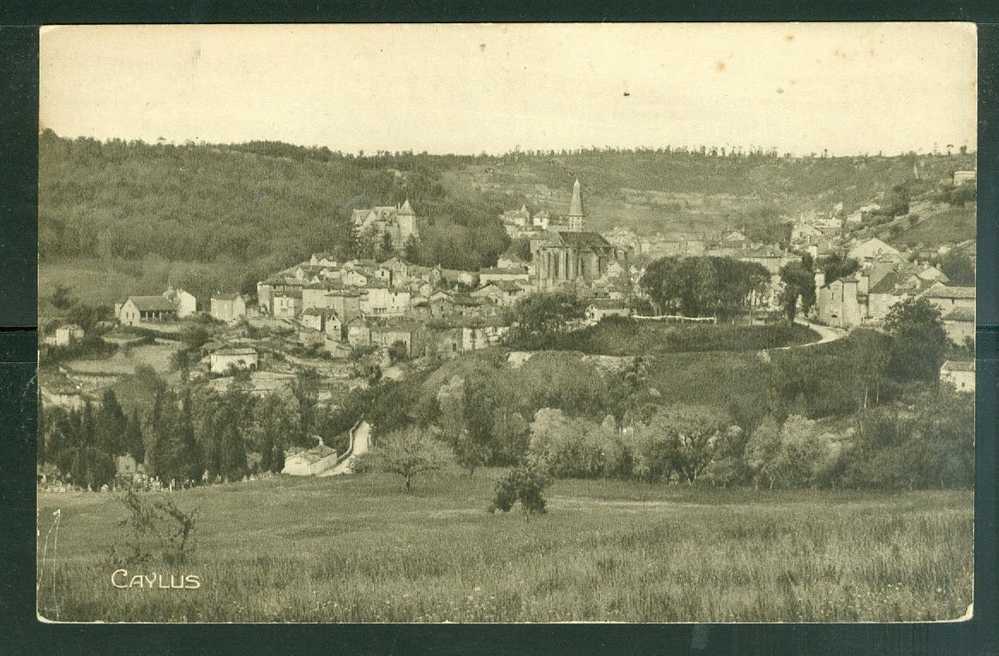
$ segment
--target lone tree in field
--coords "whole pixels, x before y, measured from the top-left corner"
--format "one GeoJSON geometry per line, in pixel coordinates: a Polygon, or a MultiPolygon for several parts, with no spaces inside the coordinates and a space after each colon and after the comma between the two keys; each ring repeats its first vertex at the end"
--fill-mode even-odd
{"type": "Polygon", "coordinates": [[[358,471],[372,471],[395,474],[403,477],[405,490],[410,493],[416,476],[441,470],[453,460],[453,454],[431,433],[424,429],[408,427],[387,434],[379,438],[375,447],[368,453],[360,457],[360,463],[354,467],[358,471]]]}

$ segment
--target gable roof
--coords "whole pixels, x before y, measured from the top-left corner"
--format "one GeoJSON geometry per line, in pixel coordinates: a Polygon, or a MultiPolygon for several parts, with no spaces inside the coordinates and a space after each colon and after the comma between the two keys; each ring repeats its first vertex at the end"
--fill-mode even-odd
{"type": "Polygon", "coordinates": [[[882,276],[874,284],[869,287],[869,293],[879,294],[884,293],[889,293],[893,291],[900,281],[899,272],[891,271],[882,276]]]}
{"type": "Polygon", "coordinates": [[[976,360],[948,360],[943,363],[941,370],[944,371],[954,371],[975,372],[976,368],[976,360]]]}
{"type": "Polygon", "coordinates": [[[174,303],[170,300],[160,295],[154,296],[129,296],[125,302],[132,301],[137,308],[141,311],[176,311],[174,303]]]}
{"type": "Polygon", "coordinates": [[[976,287],[952,286],[938,284],[930,288],[924,293],[924,297],[930,298],[953,299],[976,299],[976,287]]]}

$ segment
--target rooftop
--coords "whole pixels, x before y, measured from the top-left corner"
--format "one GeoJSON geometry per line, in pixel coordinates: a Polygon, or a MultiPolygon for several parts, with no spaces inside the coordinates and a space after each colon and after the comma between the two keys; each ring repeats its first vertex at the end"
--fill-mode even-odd
{"type": "Polygon", "coordinates": [[[949,286],[941,284],[932,287],[925,292],[924,296],[928,298],[970,299],[974,300],[976,297],[976,287],[949,286]]]}
{"type": "Polygon", "coordinates": [[[252,355],[257,355],[257,351],[253,348],[248,347],[236,348],[231,347],[229,348],[223,348],[214,352],[213,355],[231,356],[252,355]]]}
{"type": "Polygon", "coordinates": [[[942,371],[950,371],[973,372],[975,371],[975,360],[949,360],[944,362],[941,368],[942,371]]]}
{"type": "Polygon", "coordinates": [[[131,300],[140,311],[175,311],[176,309],[172,301],[160,295],[154,296],[131,296],[126,300],[131,300]]]}

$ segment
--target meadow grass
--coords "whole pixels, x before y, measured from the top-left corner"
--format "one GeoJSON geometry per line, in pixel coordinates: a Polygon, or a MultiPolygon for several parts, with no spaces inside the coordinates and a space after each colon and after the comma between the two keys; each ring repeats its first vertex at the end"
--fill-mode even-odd
{"type": "Polygon", "coordinates": [[[197,590],[114,589],[110,582],[109,547],[117,541],[125,510],[110,494],[39,494],[40,615],[51,620],[105,621],[480,622],[525,621],[881,621],[954,619],[962,615],[972,599],[972,493],[967,490],[895,494],[817,491],[777,492],[701,489],[615,481],[556,481],[549,491],[549,513],[527,519],[518,512],[495,516],[485,512],[498,471],[487,470],[470,477],[456,472],[418,481],[414,494],[403,494],[399,479],[382,475],[256,481],[171,493],[180,508],[198,508],[197,549],[189,563],[173,568],[153,563],[132,573],[197,574],[203,585],[197,590]],[[57,536],[51,530],[54,510],[62,510],[57,536]],[[47,558],[40,558],[47,537],[47,558]]]}

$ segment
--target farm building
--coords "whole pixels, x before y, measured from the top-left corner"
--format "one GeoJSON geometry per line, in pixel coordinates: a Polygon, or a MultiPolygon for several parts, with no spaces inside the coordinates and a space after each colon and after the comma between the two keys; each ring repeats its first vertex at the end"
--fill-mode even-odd
{"type": "Polygon", "coordinates": [[[210,354],[210,369],[212,373],[224,373],[228,371],[233,367],[240,368],[256,369],[258,365],[258,354],[255,349],[248,347],[242,347],[240,348],[222,348],[210,354]]]}
{"type": "Polygon", "coordinates": [[[129,296],[124,302],[115,305],[115,313],[121,323],[125,325],[136,325],[143,322],[176,320],[177,316],[177,309],[173,302],[163,296],[129,296]]]}
{"type": "Polygon", "coordinates": [[[315,447],[287,455],[282,473],[297,476],[315,476],[333,468],[337,461],[337,452],[324,444],[321,438],[317,438],[320,443],[315,447]]]}

